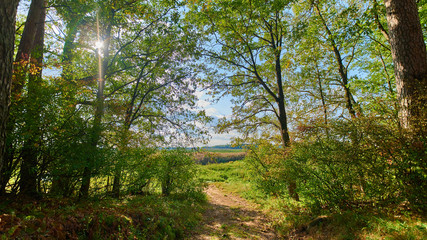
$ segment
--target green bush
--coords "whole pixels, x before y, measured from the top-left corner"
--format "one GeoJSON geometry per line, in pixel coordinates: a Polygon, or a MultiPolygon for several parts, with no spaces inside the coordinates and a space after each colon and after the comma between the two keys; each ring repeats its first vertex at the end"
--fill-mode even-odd
{"type": "Polygon", "coordinates": [[[133,194],[139,194],[149,191],[149,185],[152,181],[155,176],[156,170],[156,161],[149,156],[155,153],[155,149],[151,148],[143,148],[131,148],[126,151],[121,153],[120,158],[117,162],[124,173],[122,175],[123,179],[123,186],[126,192],[133,194]]]}
{"type": "Polygon", "coordinates": [[[287,194],[288,181],[290,177],[288,170],[284,168],[285,153],[282,148],[270,142],[259,141],[257,145],[252,147],[248,153],[247,157],[245,158],[245,162],[251,170],[252,178],[257,188],[268,195],[278,196],[287,194]]]}
{"type": "Polygon", "coordinates": [[[397,127],[389,122],[374,118],[360,118],[349,121],[336,121],[328,127],[328,136],[322,131],[314,131],[316,127],[307,128],[296,138],[301,140],[293,142],[289,149],[283,149],[280,145],[265,141],[261,141],[249,151],[246,161],[253,171],[253,179],[260,190],[269,195],[278,196],[286,196],[289,180],[296,181],[300,197],[311,206],[313,210],[324,208],[341,211],[350,209],[373,208],[379,209],[408,202],[413,206],[424,211],[426,207],[422,200],[426,195],[426,142],[424,138],[415,139],[407,137],[399,132],[397,127]]]}
{"type": "Polygon", "coordinates": [[[198,175],[196,165],[194,160],[191,154],[187,152],[183,149],[176,149],[174,150],[163,150],[156,154],[155,154],[154,158],[156,163],[156,172],[155,176],[161,185],[162,193],[167,196],[173,192],[182,193],[187,193],[201,191],[201,182],[197,177],[198,175]]]}
{"type": "Polygon", "coordinates": [[[425,193],[425,161],[423,161],[419,152],[415,153],[412,147],[408,145],[409,140],[402,135],[389,123],[380,121],[374,118],[361,118],[348,122],[336,122],[329,128],[330,137],[318,137],[311,141],[305,141],[293,144],[289,157],[289,161],[284,162],[299,181],[300,185],[299,192],[318,206],[334,206],[341,210],[350,209],[357,209],[363,207],[379,207],[394,204],[398,204],[408,199],[415,204],[425,193]]]}

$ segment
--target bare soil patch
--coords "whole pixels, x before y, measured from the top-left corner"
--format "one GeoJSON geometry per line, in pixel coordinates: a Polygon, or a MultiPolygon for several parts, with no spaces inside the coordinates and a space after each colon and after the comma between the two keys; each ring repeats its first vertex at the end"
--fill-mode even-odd
{"type": "Polygon", "coordinates": [[[209,201],[209,205],[203,216],[203,222],[188,239],[205,240],[228,239],[277,239],[277,236],[271,226],[271,221],[260,211],[256,209],[256,205],[250,203],[238,196],[231,194],[225,192],[211,183],[205,191],[208,196],[209,201]]]}

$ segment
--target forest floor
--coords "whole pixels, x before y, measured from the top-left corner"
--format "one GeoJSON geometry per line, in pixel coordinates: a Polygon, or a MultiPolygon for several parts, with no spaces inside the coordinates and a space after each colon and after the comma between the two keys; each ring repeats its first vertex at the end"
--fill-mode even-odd
{"type": "Polygon", "coordinates": [[[262,212],[258,210],[256,205],[247,201],[236,195],[226,192],[213,184],[210,184],[205,191],[208,197],[208,205],[203,215],[203,220],[199,227],[197,227],[188,239],[205,240],[228,239],[277,239],[276,234],[272,228],[270,219],[262,212]]]}

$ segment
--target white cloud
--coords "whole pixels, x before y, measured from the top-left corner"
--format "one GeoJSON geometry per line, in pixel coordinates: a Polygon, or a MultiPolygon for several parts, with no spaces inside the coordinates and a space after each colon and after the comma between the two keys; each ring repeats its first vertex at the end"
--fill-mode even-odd
{"type": "Polygon", "coordinates": [[[218,112],[218,111],[219,110],[213,107],[209,107],[211,108],[206,108],[204,109],[207,116],[215,117],[217,118],[221,118],[226,117],[218,112]]]}
{"type": "MultiPolygon", "coordinates": [[[[210,102],[211,98],[205,94],[205,91],[200,91],[196,90],[195,94],[198,99],[196,107],[200,110],[204,110],[207,116],[214,117],[214,124],[219,120],[217,119],[225,117],[229,118],[232,116],[231,109],[231,104],[229,99],[224,99],[218,103],[214,103],[210,102]]],[[[215,133],[213,127],[209,127],[209,134],[211,138],[207,146],[223,145],[230,144],[231,139],[240,135],[236,131],[232,131],[229,133],[219,134],[215,133]]],[[[202,146],[206,146],[201,141],[197,146],[201,147],[202,146]]],[[[196,126],[201,127],[204,125],[200,123],[196,123],[196,126]]]]}
{"type": "Polygon", "coordinates": [[[236,131],[232,131],[229,133],[225,133],[219,134],[211,132],[211,135],[212,137],[208,144],[208,146],[223,145],[231,144],[230,143],[232,138],[240,136],[239,135],[236,131]]]}
{"type": "Polygon", "coordinates": [[[210,105],[211,105],[211,103],[205,100],[198,100],[197,105],[198,106],[202,108],[204,108],[210,105]]]}
{"type": "Polygon", "coordinates": [[[196,95],[199,100],[204,94],[204,93],[205,92],[196,90],[195,95],[195,97],[196,95]]]}
{"type": "Polygon", "coordinates": [[[216,116],[218,114],[218,110],[215,108],[206,108],[205,111],[206,115],[211,116],[216,116]]]}

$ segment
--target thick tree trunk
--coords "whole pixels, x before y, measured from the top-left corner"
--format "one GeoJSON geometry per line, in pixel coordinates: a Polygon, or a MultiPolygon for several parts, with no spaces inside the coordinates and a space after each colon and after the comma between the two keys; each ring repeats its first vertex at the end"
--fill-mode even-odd
{"type": "Polygon", "coordinates": [[[67,24],[66,29],[67,29],[63,49],[61,62],[62,64],[62,71],[61,75],[65,80],[70,81],[73,79],[73,72],[70,67],[70,66],[74,59],[74,52],[76,48],[75,40],[78,32],[79,27],[84,23],[83,18],[85,13],[80,13],[80,14],[72,18],[67,24]]]}
{"type": "MultiPolygon", "coordinates": [[[[22,90],[25,83],[26,78],[27,68],[29,61],[30,54],[34,44],[34,41],[37,29],[37,23],[40,22],[40,18],[44,8],[44,4],[45,0],[32,0],[29,11],[27,17],[24,29],[15,59],[14,76],[11,88],[11,96],[13,100],[12,102],[15,106],[20,98],[22,90]]],[[[7,153],[5,157],[7,160],[9,166],[13,166],[14,158],[14,152],[13,147],[11,141],[7,147],[7,153]]],[[[9,120],[6,132],[12,133],[15,126],[15,118],[12,116],[9,120]]],[[[2,177],[10,176],[10,172],[14,169],[9,169],[8,172],[2,171],[0,173],[2,177]]],[[[25,169],[30,167],[23,163],[24,171],[24,179],[26,176],[25,169]]],[[[8,181],[4,180],[3,179],[1,187],[3,188],[8,181]]],[[[4,192],[4,189],[0,189],[0,192],[4,192]]]]}
{"type": "Polygon", "coordinates": [[[426,126],[427,120],[427,59],[426,46],[423,38],[416,0],[385,0],[387,16],[387,22],[389,31],[391,48],[395,72],[398,97],[400,105],[399,114],[401,125],[404,128],[409,130],[414,134],[418,136],[425,136],[427,132],[426,126]]]}
{"type": "Polygon", "coordinates": [[[12,77],[14,46],[15,36],[15,19],[19,0],[0,0],[0,23],[1,21],[0,30],[0,172],[2,172],[3,164],[5,157],[6,135],[6,126],[9,116],[10,93],[12,77]]]}
{"type": "Polygon", "coordinates": [[[284,104],[284,100],[280,100],[278,101],[279,109],[279,119],[280,127],[282,142],[283,147],[286,148],[290,146],[290,138],[287,125],[287,117],[284,104]]]}
{"type": "Polygon", "coordinates": [[[426,145],[423,139],[427,136],[427,55],[426,46],[423,38],[416,0],[385,0],[385,2],[390,39],[390,43],[394,66],[399,104],[399,115],[401,126],[408,135],[409,144],[411,153],[409,157],[404,160],[405,165],[400,168],[399,176],[405,184],[405,191],[406,196],[411,203],[425,208],[425,198],[426,192],[425,175],[422,169],[425,169],[426,149],[426,145]]]}
{"type": "Polygon", "coordinates": [[[31,196],[36,196],[38,191],[37,190],[38,166],[39,165],[38,161],[39,151],[36,146],[41,144],[39,144],[41,133],[39,127],[40,121],[39,112],[41,108],[38,91],[38,86],[40,85],[42,76],[43,55],[45,24],[46,8],[43,8],[36,24],[36,33],[33,46],[31,50],[31,58],[30,60],[32,64],[40,70],[35,74],[30,74],[28,84],[28,92],[27,96],[29,100],[26,107],[25,115],[26,123],[25,128],[29,136],[25,142],[21,153],[22,161],[20,172],[20,194],[31,196]]]}
{"type": "Polygon", "coordinates": [[[32,0],[20,42],[15,60],[18,66],[12,87],[12,98],[19,98],[22,90],[25,84],[26,68],[30,55],[31,50],[33,49],[34,41],[37,29],[37,25],[40,20],[40,16],[43,12],[45,0],[32,0]]]}
{"type": "MultiPolygon", "coordinates": [[[[62,58],[62,64],[68,64],[72,62],[73,60],[73,51],[75,50],[75,46],[74,42],[78,31],[78,27],[81,23],[81,17],[75,17],[77,18],[72,18],[69,23],[68,22],[66,27],[67,31],[67,35],[66,35],[63,49],[62,58]]],[[[67,69],[62,69],[65,70],[67,69]]]]}
{"type": "Polygon", "coordinates": [[[121,166],[115,166],[115,172],[113,182],[112,195],[113,197],[118,199],[120,196],[121,178],[122,174],[122,170],[121,166]]]}

